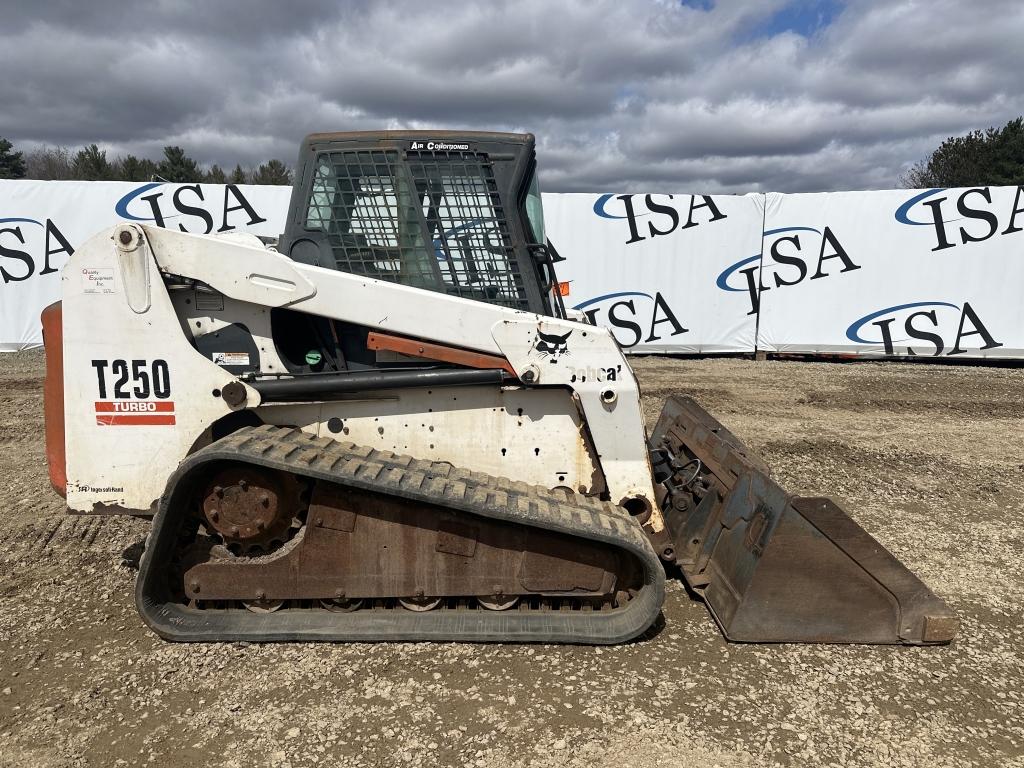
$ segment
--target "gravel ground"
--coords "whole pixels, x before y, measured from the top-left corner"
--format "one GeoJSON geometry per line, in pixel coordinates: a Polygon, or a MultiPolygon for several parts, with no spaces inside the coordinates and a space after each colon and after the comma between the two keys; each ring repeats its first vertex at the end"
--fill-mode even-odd
{"type": "Polygon", "coordinates": [[[666,395],[678,391],[692,394],[767,460],[792,491],[833,496],[953,606],[963,619],[959,640],[944,648],[727,645],[704,609],[677,584],[669,587],[661,630],[621,647],[423,645],[167,645],[148,632],[135,614],[132,598],[135,562],[148,525],[139,519],[69,518],[46,482],[41,411],[42,352],[0,356],[0,591],[0,766],[99,766],[153,764],[164,766],[450,765],[499,766],[1024,766],[1024,622],[1021,614],[1024,595],[1024,369],[897,364],[636,359],[650,421],[666,395]]]}

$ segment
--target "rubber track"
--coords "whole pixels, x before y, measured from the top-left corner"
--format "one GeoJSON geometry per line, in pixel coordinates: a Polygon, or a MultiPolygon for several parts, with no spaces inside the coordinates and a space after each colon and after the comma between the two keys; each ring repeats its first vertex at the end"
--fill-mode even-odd
{"type": "Polygon", "coordinates": [[[145,622],[164,639],[179,641],[420,641],[543,642],[606,644],[625,642],[646,630],[658,617],[664,596],[664,570],[642,530],[622,508],[611,503],[456,468],[448,464],[420,460],[306,434],[300,430],[266,425],[243,429],[189,456],[169,479],[142,558],[136,589],[136,605],[145,622]],[[609,611],[538,611],[436,610],[425,612],[367,609],[346,613],[300,608],[260,614],[241,609],[203,610],[164,600],[165,578],[191,487],[205,465],[218,461],[238,461],[407,499],[437,504],[478,516],[547,529],[619,547],[637,558],[643,570],[643,586],[625,606],[609,611]]]}

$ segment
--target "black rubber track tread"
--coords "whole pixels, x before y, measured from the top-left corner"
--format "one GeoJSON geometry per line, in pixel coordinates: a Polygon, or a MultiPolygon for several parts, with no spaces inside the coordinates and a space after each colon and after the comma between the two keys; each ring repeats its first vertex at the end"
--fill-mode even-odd
{"type": "Polygon", "coordinates": [[[326,641],[549,642],[611,645],[629,640],[646,630],[658,617],[664,596],[664,571],[645,534],[624,509],[612,503],[457,468],[449,464],[421,460],[307,434],[297,429],[266,425],[245,428],[190,455],[170,477],[142,557],[136,588],[136,605],[145,622],[162,638],[177,641],[326,641]],[[298,609],[259,614],[243,610],[201,610],[163,600],[163,578],[170,561],[189,489],[189,480],[209,462],[240,461],[375,492],[446,506],[466,513],[551,530],[619,547],[634,556],[643,568],[643,586],[625,606],[611,611],[527,611],[439,610],[424,612],[366,609],[349,613],[298,609]]]}

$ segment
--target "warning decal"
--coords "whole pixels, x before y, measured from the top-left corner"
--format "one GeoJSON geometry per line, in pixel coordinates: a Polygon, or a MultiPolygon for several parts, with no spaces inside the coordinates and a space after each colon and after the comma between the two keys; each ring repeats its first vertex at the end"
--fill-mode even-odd
{"type": "Polygon", "coordinates": [[[96,423],[101,426],[114,425],[172,425],[176,424],[173,401],[133,401],[95,401],[96,423]]]}
{"type": "Polygon", "coordinates": [[[227,366],[250,366],[250,355],[246,352],[211,352],[212,360],[215,364],[227,366]]]}

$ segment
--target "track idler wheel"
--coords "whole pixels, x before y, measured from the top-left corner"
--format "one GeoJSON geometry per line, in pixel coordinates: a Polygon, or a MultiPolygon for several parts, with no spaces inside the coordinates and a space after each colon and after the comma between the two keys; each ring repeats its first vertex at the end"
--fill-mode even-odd
{"type": "Polygon", "coordinates": [[[399,603],[406,609],[415,612],[424,612],[432,610],[440,605],[442,598],[434,597],[419,596],[419,597],[400,598],[399,603]]]}
{"type": "Polygon", "coordinates": [[[284,604],[285,600],[271,600],[264,598],[259,600],[249,601],[242,601],[245,608],[251,612],[261,614],[268,613],[272,613],[280,609],[284,604]]]}
{"type": "Polygon", "coordinates": [[[476,598],[479,605],[487,610],[500,611],[508,610],[516,606],[519,601],[519,596],[491,595],[481,595],[476,598]]]}
{"type": "Polygon", "coordinates": [[[363,607],[364,601],[360,599],[334,598],[320,599],[319,603],[321,607],[331,612],[346,613],[352,612],[358,610],[363,607]]]}

